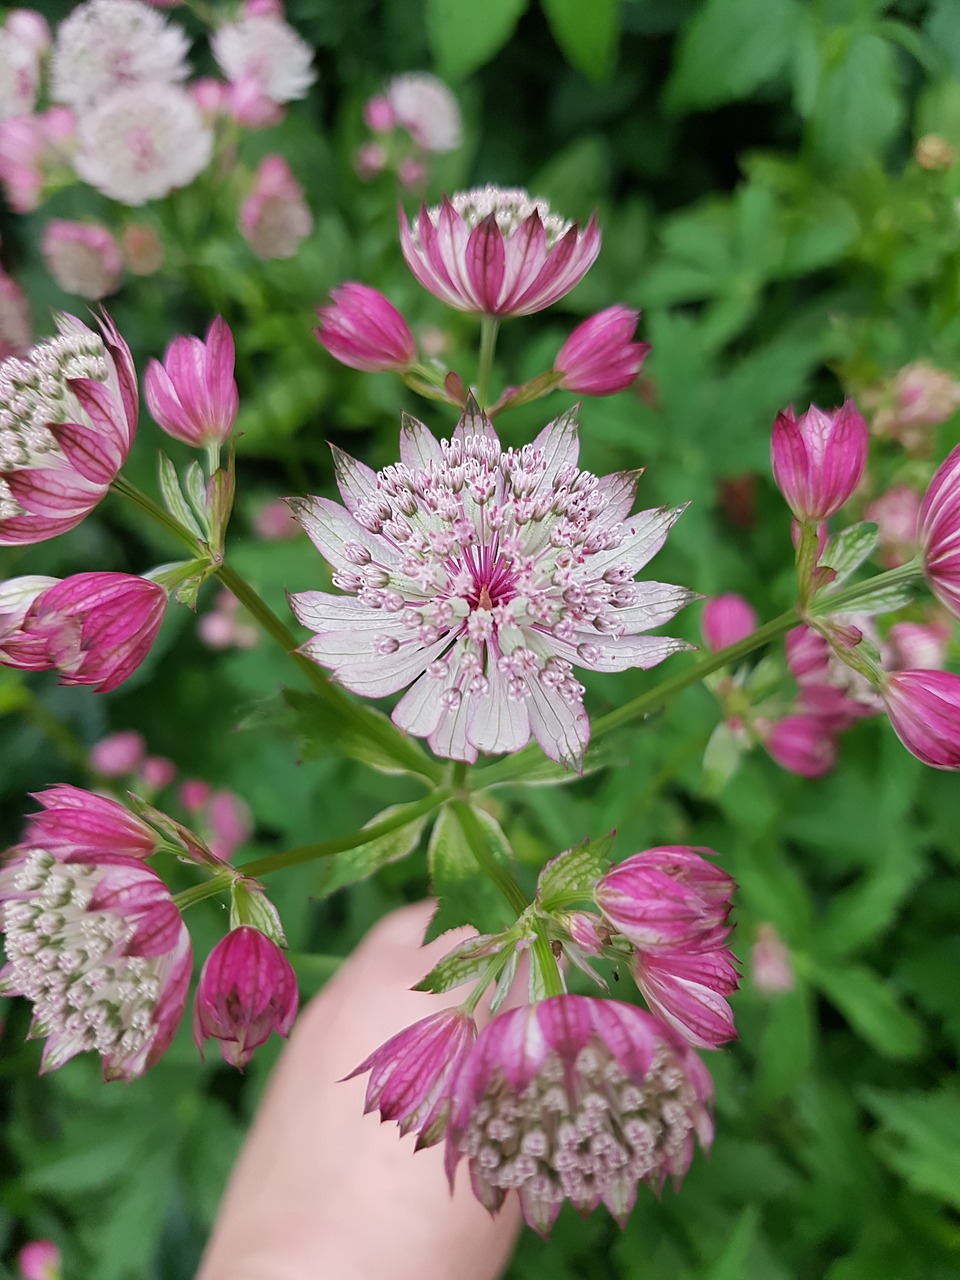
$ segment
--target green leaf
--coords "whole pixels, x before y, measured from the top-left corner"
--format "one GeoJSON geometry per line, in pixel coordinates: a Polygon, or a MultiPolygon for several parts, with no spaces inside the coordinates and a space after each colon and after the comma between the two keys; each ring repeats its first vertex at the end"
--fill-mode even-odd
{"type": "Polygon", "coordinates": [[[667,86],[667,106],[677,112],[701,109],[744,98],[780,74],[791,52],[793,31],[798,15],[796,0],[707,0],[698,9],[683,35],[676,64],[667,86]]]}
{"type": "Polygon", "coordinates": [[[923,873],[924,863],[913,843],[900,831],[891,831],[882,847],[880,860],[860,882],[831,898],[818,928],[818,942],[823,954],[840,957],[848,955],[878,938],[892,923],[901,904],[923,873]]]}
{"type": "Polygon", "coordinates": [[[823,73],[810,123],[814,151],[828,168],[838,170],[857,170],[876,163],[902,127],[904,109],[893,48],[874,33],[852,33],[841,56],[823,73]]]}
{"type": "Polygon", "coordinates": [[[592,0],[589,4],[581,0],[539,0],[552,34],[569,62],[594,81],[601,81],[609,77],[615,62],[619,32],[619,14],[617,0],[592,0]]]}
{"type": "Polygon", "coordinates": [[[810,976],[822,992],[847,1019],[855,1031],[883,1057],[891,1059],[913,1059],[922,1051],[924,1039],[922,1025],[900,1003],[892,988],[872,970],[862,965],[841,966],[815,963],[810,976]]]}
{"type": "Polygon", "coordinates": [[[755,1205],[748,1205],[741,1214],[720,1253],[710,1267],[702,1273],[705,1280],[741,1280],[744,1275],[748,1257],[754,1245],[759,1221],[759,1208],[755,1205]]]}
{"type": "Polygon", "coordinates": [[[799,981],[793,990],[771,997],[766,1025],[758,1043],[756,1088],[758,1100],[764,1106],[790,1096],[809,1071],[813,1052],[814,1026],[812,992],[799,981]]]}
{"type": "MultiPolygon", "coordinates": [[[[351,704],[350,716],[346,717],[333,705],[316,694],[284,688],[283,699],[293,709],[296,728],[301,735],[304,758],[315,759],[340,754],[387,773],[414,772],[433,780],[436,770],[424,752],[412,739],[402,738],[388,718],[375,709],[359,704],[351,704]]],[[[271,716],[268,708],[246,724],[263,723],[263,715],[271,716]]]]}
{"type": "Polygon", "coordinates": [[[934,1195],[960,1211],[960,1096],[953,1090],[943,1089],[937,1093],[898,1094],[865,1088],[861,1096],[882,1125],[877,1144],[882,1159],[905,1178],[913,1190],[934,1195]]]}
{"type": "Polygon", "coordinates": [[[578,895],[589,893],[593,885],[609,865],[608,855],[613,844],[614,832],[594,841],[586,841],[577,846],[559,853],[545,864],[538,879],[537,896],[542,909],[548,913],[567,903],[571,894],[578,895]]]}
{"type": "Polygon", "coordinates": [[[741,741],[725,721],[719,721],[712,733],[703,754],[703,794],[707,796],[716,796],[722,791],[737,770],[742,756],[743,748],[741,741]]]}
{"type": "Polygon", "coordinates": [[[877,542],[878,527],[875,523],[864,521],[846,528],[829,539],[819,563],[833,569],[836,575],[831,587],[843,582],[863,563],[872,552],[877,542]]]}
{"type": "Polygon", "coordinates": [[[413,989],[437,994],[460,985],[479,975],[489,966],[491,958],[504,947],[507,934],[485,934],[468,938],[448,952],[413,989]]]}
{"type": "MultiPolygon", "coordinates": [[[[366,879],[384,866],[404,858],[415,849],[430,815],[422,815],[397,829],[354,849],[346,850],[327,859],[320,864],[315,883],[315,892],[321,896],[326,896],[345,886],[366,879]]],[[[364,829],[384,821],[406,806],[399,805],[386,808],[365,825],[364,829]]]]}
{"type": "MultiPolygon", "coordinates": [[[[483,933],[496,933],[514,924],[514,918],[500,892],[479,868],[459,822],[450,808],[444,808],[435,824],[428,847],[428,863],[430,871],[432,891],[439,899],[439,905],[426,932],[425,941],[430,941],[452,928],[469,924],[483,933]]],[[[497,822],[483,810],[473,810],[489,839],[491,855],[505,867],[512,863],[512,855],[507,840],[497,822]]]]}
{"type": "Polygon", "coordinates": [[[528,0],[461,0],[426,0],[425,14],[428,39],[436,61],[438,73],[445,79],[457,81],[472,73],[492,58],[509,39],[519,18],[526,9],[528,0]]]}
{"type": "Polygon", "coordinates": [[[162,496],[167,509],[174,518],[201,539],[204,535],[200,525],[184,499],[174,464],[165,454],[161,453],[159,457],[159,482],[162,496]]]}

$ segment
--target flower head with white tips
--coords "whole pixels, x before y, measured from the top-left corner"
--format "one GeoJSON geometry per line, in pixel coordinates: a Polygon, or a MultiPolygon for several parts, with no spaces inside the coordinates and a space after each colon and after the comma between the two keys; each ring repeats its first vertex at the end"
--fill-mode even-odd
{"type": "Polygon", "coordinates": [[[683,640],[640,634],[667,621],[695,595],[682,587],[632,580],[660,548],[682,508],[648,510],[629,517],[638,475],[622,472],[599,478],[579,468],[576,410],[559,417],[522,449],[503,449],[490,421],[471,402],[449,441],[437,441],[419,421],[403,418],[399,462],[378,473],[336,450],[337,481],[346,509],[323,497],[290,500],[295,516],[335,571],[333,581],[344,595],[309,590],[290,597],[294,613],[315,634],[301,650],[354,692],[380,698],[410,686],[392,714],[398,727],[427,739],[437,755],[470,762],[482,752],[514,753],[534,737],[549,757],[576,767],[589,740],[589,726],[574,665],[605,672],[649,667],[687,646],[683,640]]]}

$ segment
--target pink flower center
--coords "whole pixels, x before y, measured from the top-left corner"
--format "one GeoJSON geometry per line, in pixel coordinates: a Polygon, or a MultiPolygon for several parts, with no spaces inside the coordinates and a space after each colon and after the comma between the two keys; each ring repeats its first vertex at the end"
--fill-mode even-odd
{"type": "Polygon", "coordinates": [[[464,597],[472,610],[492,610],[495,606],[509,603],[517,594],[517,576],[510,561],[489,545],[464,548],[461,568],[471,577],[472,583],[464,597]]]}

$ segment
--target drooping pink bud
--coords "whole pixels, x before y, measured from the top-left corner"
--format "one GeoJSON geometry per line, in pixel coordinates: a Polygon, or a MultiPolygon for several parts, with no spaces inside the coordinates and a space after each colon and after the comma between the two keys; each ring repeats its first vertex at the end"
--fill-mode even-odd
{"type": "Polygon", "coordinates": [[[169,1047],[183,1010],[191,972],[190,938],[167,888],[152,869],[128,857],[103,858],[98,862],[64,862],[33,838],[0,871],[0,926],[4,930],[7,961],[1,983],[6,994],[27,996],[34,1004],[32,1035],[46,1037],[41,1070],[56,1069],[81,1051],[95,1051],[103,1058],[103,1078],[128,1080],[139,1075],[169,1047]]]}
{"type": "Polygon", "coordinates": [[[743,597],[736,594],[728,594],[705,600],[701,617],[701,630],[705,644],[713,652],[717,652],[743,639],[757,628],[757,619],[755,611],[743,597]]]}
{"type": "Polygon", "coordinates": [[[288,961],[279,947],[256,928],[242,924],[223,937],[208,956],[201,971],[193,1010],[193,1038],[201,1054],[205,1038],[217,1038],[223,1059],[240,1070],[245,1066],[255,1049],[265,1041],[274,1030],[283,1037],[287,1036],[295,1019],[298,1001],[296,978],[288,961]]]}
{"type": "Polygon", "coordinates": [[[709,1049],[736,1038],[733,1014],[724,997],[736,991],[739,981],[732,952],[725,946],[703,951],[654,952],[639,950],[634,959],[631,970],[638,986],[653,1013],[662,1019],[694,1046],[709,1049]]]}
{"type": "Polygon", "coordinates": [[[340,362],[352,368],[368,371],[406,371],[416,359],[416,348],[413,336],[403,317],[387,298],[376,290],[360,283],[348,282],[331,289],[331,304],[318,310],[320,325],[315,334],[319,342],[340,362]]]}
{"type": "Polygon", "coordinates": [[[379,1047],[345,1078],[349,1079],[369,1071],[370,1075],[365,1096],[364,1113],[379,1109],[382,1121],[397,1121],[402,1136],[414,1130],[417,1150],[436,1144],[443,1138],[450,1106],[450,1091],[457,1072],[474,1042],[477,1032],[473,1018],[459,1009],[450,1008],[430,1016],[406,1028],[379,1047]]]}
{"type": "Polygon", "coordinates": [[[735,882],[720,868],[700,855],[713,852],[684,846],[666,846],[653,848],[629,857],[606,872],[597,882],[594,895],[598,907],[612,926],[638,948],[654,951],[673,951],[681,948],[708,949],[717,939],[718,931],[724,930],[735,882]]]}
{"type": "Polygon", "coordinates": [[[61,1253],[56,1244],[48,1240],[36,1240],[24,1245],[17,1255],[17,1264],[21,1280],[61,1280],[61,1253]]]}
{"type": "Polygon", "coordinates": [[[752,985],[763,994],[780,994],[792,990],[795,984],[795,978],[788,950],[772,924],[763,923],[758,926],[756,940],[750,953],[750,974],[752,985]]]}
{"type": "Polygon", "coordinates": [[[874,688],[864,676],[853,670],[839,659],[824,636],[807,626],[792,628],[785,638],[785,651],[788,668],[798,687],[797,712],[820,720],[824,729],[833,732],[845,730],[862,718],[878,713],[881,709],[880,700],[874,688]]]}
{"type": "Polygon", "coordinates": [[[707,1148],[713,1133],[708,1107],[712,1096],[711,1080],[701,1062],[674,1031],[645,1011],[617,1001],[564,994],[498,1015],[486,1025],[456,1076],[447,1130],[446,1167],[451,1184],[460,1157],[468,1158],[474,1194],[491,1213],[500,1208],[509,1189],[516,1189],[526,1222],[545,1237],[566,1199],[583,1215],[602,1204],[623,1225],[635,1201],[638,1183],[644,1180],[657,1192],[668,1176],[683,1178],[693,1156],[694,1136],[707,1148]]]}
{"type": "Polygon", "coordinates": [[[167,602],[166,589],[144,577],[114,572],[91,572],[74,575],[42,591],[33,602],[17,636],[4,639],[5,664],[28,670],[58,669],[63,685],[90,685],[98,692],[106,692],[118,686],[131,675],[146,657],[162,622],[167,602]]]}
{"type": "Polygon", "coordinates": [[[262,259],[284,259],[295,255],[301,243],[313,230],[313,217],[305,201],[303,191],[284,159],[278,155],[269,155],[262,160],[255,173],[251,189],[240,208],[238,223],[242,235],[254,253],[262,259]]]}
{"type": "Polygon", "coordinates": [[[835,513],[852,494],[862,475],[866,459],[868,437],[866,425],[851,401],[846,400],[839,410],[824,411],[813,405],[797,420],[791,407],[778,414],[773,427],[771,442],[771,460],[775,482],[796,518],[803,522],[821,521],[835,513]]]}
{"type": "Polygon", "coordinates": [[[893,673],[887,677],[881,689],[888,716],[895,732],[910,753],[932,767],[944,770],[960,770],[960,676],[949,672],[933,670],[907,670],[893,673]]]}
{"type": "Polygon", "coordinates": [[[132,774],[137,770],[144,758],[145,752],[145,741],[142,734],[133,729],[112,734],[98,741],[90,750],[89,762],[92,769],[104,777],[121,777],[132,774]]]}
{"type": "Polygon", "coordinates": [[[773,760],[783,768],[799,776],[811,778],[818,777],[832,769],[836,761],[836,744],[834,732],[825,720],[813,714],[794,714],[782,717],[765,728],[762,733],[763,745],[773,760]]]}
{"type": "Polygon", "coordinates": [[[22,846],[39,846],[61,862],[98,862],[107,859],[147,859],[157,851],[159,839],[155,831],[116,800],[66,784],[59,784],[31,796],[41,805],[41,810],[27,816],[22,846]]]}
{"type": "Polygon", "coordinates": [[[232,333],[224,320],[218,316],[210,323],[205,340],[192,336],[177,336],[167,347],[162,364],[155,359],[150,361],[144,377],[144,395],[153,419],[168,435],[194,447],[223,442],[231,432],[239,407],[238,389],[234,378],[235,353],[232,333]]]}
{"type": "Polygon", "coordinates": [[[190,95],[198,109],[208,124],[213,123],[217,117],[227,110],[230,96],[230,87],[223,82],[210,77],[203,77],[192,82],[188,87],[190,95]]]}
{"type": "Polygon", "coordinates": [[[918,520],[918,536],[923,562],[924,573],[929,587],[954,617],[960,617],[960,446],[956,446],[936,471],[922,499],[918,520]]]}
{"type": "Polygon", "coordinates": [[[615,304],[588,318],[575,327],[556,356],[553,367],[554,371],[563,375],[559,385],[564,389],[579,394],[604,396],[622,391],[634,381],[650,348],[648,343],[632,341],[640,312],[615,304]]]}
{"type": "Polygon", "coordinates": [[[54,219],[47,223],[43,233],[42,251],[46,265],[57,284],[64,290],[92,300],[98,300],[116,291],[122,271],[122,260],[116,240],[107,228],[99,224],[54,219]]]}

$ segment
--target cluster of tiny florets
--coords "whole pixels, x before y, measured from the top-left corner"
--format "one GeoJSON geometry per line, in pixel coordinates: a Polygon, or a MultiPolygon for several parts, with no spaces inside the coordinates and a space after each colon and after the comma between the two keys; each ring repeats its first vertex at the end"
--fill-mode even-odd
{"type": "Polygon", "coordinates": [[[57,101],[84,108],[118,87],[146,81],[170,83],[184,80],[188,74],[186,59],[188,40],[182,29],[166,22],[161,15],[139,0],[88,0],[70,14],[58,28],[52,62],[52,97],[57,101]]]}
{"type": "MultiPolygon", "coordinates": [[[[451,199],[453,207],[471,230],[491,214],[503,235],[509,235],[533,213],[538,213],[546,234],[547,247],[552,246],[568,231],[572,223],[551,212],[548,202],[540,197],[533,197],[523,188],[503,188],[492,184],[455,194],[451,199]]],[[[439,215],[439,208],[430,210],[431,219],[436,225],[439,215]]]]}

